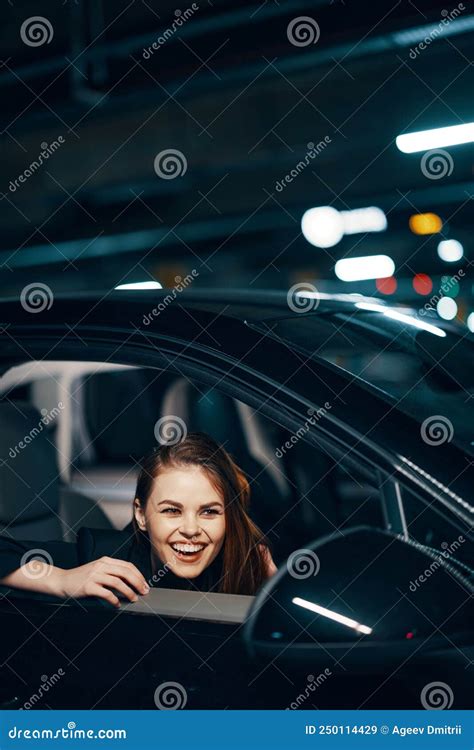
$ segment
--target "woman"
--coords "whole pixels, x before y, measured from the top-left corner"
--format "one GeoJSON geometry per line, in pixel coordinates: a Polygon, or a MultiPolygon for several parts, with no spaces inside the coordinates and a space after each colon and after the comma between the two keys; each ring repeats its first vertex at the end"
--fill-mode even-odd
{"type": "Polygon", "coordinates": [[[226,451],[207,435],[192,433],[175,445],[162,445],[144,460],[138,480],[133,510],[133,521],[124,531],[80,529],[76,544],[64,542],[21,542],[0,536],[0,584],[65,598],[100,597],[116,607],[120,606],[119,595],[132,602],[155,586],[253,595],[264,581],[277,571],[262,533],[246,512],[250,496],[250,487],[243,473],[226,451]]]}

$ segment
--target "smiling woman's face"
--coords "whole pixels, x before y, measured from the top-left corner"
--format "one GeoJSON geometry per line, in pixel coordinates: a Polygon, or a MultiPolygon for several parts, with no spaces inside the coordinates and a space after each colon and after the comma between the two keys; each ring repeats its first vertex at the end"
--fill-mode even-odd
{"type": "Polygon", "coordinates": [[[155,560],[158,565],[167,563],[175,575],[186,578],[195,578],[207,568],[222,548],[225,534],[225,515],[223,498],[211,483],[203,469],[197,466],[191,466],[180,468],[171,468],[161,472],[154,481],[152,491],[144,510],[135,500],[135,516],[140,529],[148,532],[155,560]]]}

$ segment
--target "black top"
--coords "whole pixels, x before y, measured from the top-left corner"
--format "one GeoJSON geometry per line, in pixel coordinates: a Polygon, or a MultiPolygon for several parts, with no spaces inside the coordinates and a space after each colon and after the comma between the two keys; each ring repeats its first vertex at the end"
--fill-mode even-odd
{"type": "Polygon", "coordinates": [[[198,577],[191,579],[178,577],[164,564],[155,571],[152,570],[151,549],[147,535],[142,534],[138,541],[131,523],[123,530],[100,530],[83,527],[79,531],[75,542],[53,541],[20,541],[0,535],[0,578],[3,578],[29,560],[36,558],[63,569],[70,569],[98,559],[104,555],[131,562],[139,569],[151,587],[204,591],[217,591],[222,577],[222,567],[223,553],[222,549],[211,564],[198,577]]]}

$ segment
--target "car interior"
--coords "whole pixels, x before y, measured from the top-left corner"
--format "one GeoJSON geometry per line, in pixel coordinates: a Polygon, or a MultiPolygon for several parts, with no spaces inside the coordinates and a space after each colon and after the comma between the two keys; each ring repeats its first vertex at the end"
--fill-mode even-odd
{"type": "Polygon", "coordinates": [[[363,524],[384,528],[379,492],[355,466],[348,469],[325,453],[299,440],[278,459],[276,452],[292,435],[262,415],[260,411],[217,390],[168,371],[106,363],[62,362],[40,362],[25,363],[8,370],[0,380],[0,450],[3,460],[0,466],[0,533],[19,539],[73,541],[80,526],[123,529],[131,520],[132,504],[140,459],[157,445],[155,426],[158,419],[172,415],[183,420],[188,430],[206,432],[225,447],[247,474],[252,490],[250,516],[268,536],[276,564],[281,564],[292,551],[343,526],[363,524]]]}

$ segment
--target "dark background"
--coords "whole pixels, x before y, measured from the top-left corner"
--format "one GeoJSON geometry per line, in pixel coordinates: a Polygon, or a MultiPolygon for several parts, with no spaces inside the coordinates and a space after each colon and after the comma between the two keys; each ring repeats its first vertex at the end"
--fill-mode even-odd
{"type": "Polygon", "coordinates": [[[419,54],[410,53],[459,3],[438,2],[359,2],[338,0],[237,2],[228,0],[199,0],[197,10],[147,58],[142,53],[192,5],[150,0],[64,0],[50,1],[2,0],[0,29],[2,65],[0,69],[1,127],[0,271],[2,295],[18,294],[28,282],[48,283],[54,293],[91,289],[109,289],[119,283],[156,279],[164,286],[174,286],[176,278],[197,269],[196,287],[211,286],[282,289],[305,280],[325,292],[358,292],[380,296],[375,281],[340,283],[333,268],[340,257],[385,253],[395,260],[397,289],[391,298],[420,308],[427,301],[412,288],[415,273],[430,275],[433,294],[438,294],[444,278],[465,270],[457,293],[458,317],[465,321],[472,308],[470,269],[472,250],[473,144],[446,148],[452,159],[452,173],[436,180],[425,176],[420,165],[423,153],[402,154],[394,144],[397,134],[473,121],[473,56],[474,22],[472,2],[419,54]],[[385,232],[347,236],[338,244],[326,250],[312,246],[302,237],[300,222],[306,208],[326,204],[342,210],[375,205],[385,210],[389,226],[385,232]],[[179,149],[188,163],[184,175],[162,180],[154,170],[155,155],[166,149],[179,149]],[[316,43],[298,47],[287,39],[288,24],[302,15],[316,20],[321,34],[316,43]],[[21,25],[34,15],[47,18],[53,30],[52,39],[36,47],[23,43],[21,25]],[[407,226],[410,215],[428,210],[437,213],[444,223],[441,235],[415,236],[407,226]],[[309,142],[318,143],[328,136],[331,143],[280,193],[275,186],[307,154],[309,142]],[[65,142],[14,191],[9,186],[39,156],[43,144],[55,142],[60,135],[65,142]],[[447,264],[438,258],[437,245],[440,239],[455,238],[464,245],[464,260],[447,264]]]}

